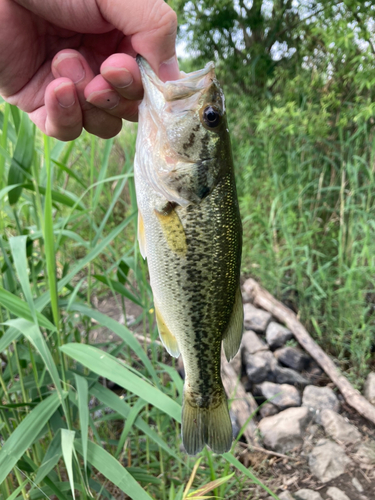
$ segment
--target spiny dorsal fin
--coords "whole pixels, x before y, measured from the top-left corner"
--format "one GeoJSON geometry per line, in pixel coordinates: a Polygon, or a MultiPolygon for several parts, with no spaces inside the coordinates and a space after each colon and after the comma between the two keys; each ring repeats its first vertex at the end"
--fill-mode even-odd
{"type": "Polygon", "coordinates": [[[224,350],[227,360],[230,361],[236,354],[240,346],[243,330],[243,320],[244,314],[243,310],[242,297],[240,287],[238,287],[235,298],[233,309],[229,323],[225,332],[223,336],[223,342],[224,350]]]}

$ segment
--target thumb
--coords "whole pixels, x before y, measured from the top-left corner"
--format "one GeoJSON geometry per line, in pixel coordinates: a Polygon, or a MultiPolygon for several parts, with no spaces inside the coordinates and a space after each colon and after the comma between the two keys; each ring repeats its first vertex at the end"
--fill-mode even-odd
{"type": "Polygon", "coordinates": [[[179,79],[179,72],[175,46],[177,29],[177,14],[162,0],[137,0],[136,2],[123,0],[98,0],[97,2],[104,18],[130,38],[133,49],[147,60],[155,72],[163,81],[179,79]]]}

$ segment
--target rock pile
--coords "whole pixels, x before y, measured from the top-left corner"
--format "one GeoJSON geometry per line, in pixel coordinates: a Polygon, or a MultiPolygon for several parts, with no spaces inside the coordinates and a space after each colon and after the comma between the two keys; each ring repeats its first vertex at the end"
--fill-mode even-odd
{"type": "MultiPolygon", "coordinates": [[[[324,379],[322,371],[315,361],[293,341],[293,333],[273,319],[271,315],[247,302],[244,306],[244,318],[245,330],[240,353],[232,363],[247,391],[252,393],[260,407],[257,415],[259,432],[265,448],[283,454],[294,452],[305,454],[311,474],[317,481],[323,485],[345,473],[353,463],[349,455],[355,452],[360,456],[366,453],[364,449],[364,439],[357,427],[348,422],[346,418],[340,414],[340,399],[331,387],[322,385],[324,379]],[[306,445],[306,432],[310,425],[320,430],[320,438],[306,445]]],[[[288,490],[278,494],[281,500],[348,500],[346,493],[335,487],[330,487],[322,497],[317,491],[301,489],[291,494],[288,490]]],[[[365,388],[365,395],[370,402],[375,403],[375,372],[368,377],[365,388]]],[[[370,448],[375,450],[375,442],[367,443],[367,458],[370,448]]],[[[353,478],[357,482],[356,491],[360,494],[361,485],[357,479],[353,478]]],[[[364,500],[370,500],[362,494],[360,498],[364,500]]]]}

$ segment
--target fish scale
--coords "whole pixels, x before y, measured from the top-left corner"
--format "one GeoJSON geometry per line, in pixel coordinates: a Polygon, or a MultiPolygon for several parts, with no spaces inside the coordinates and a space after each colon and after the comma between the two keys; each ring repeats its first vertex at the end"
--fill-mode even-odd
{"type": "Polygon", "coordinates": [[[234,176],[230,142],[226,121],[223,94],[214,76],[212,63],[202,70],[183,76],[178,81],[165,84],[158,79],[145,60],[138,59],[145,91],[145,97],[140,107],[135,167],[135,178],[139,216],[139,238],[142,255],[147,258],[159,332],[162,340],[170,354],[177,356],[181,353],[186,373],[182,414],[182,437],[186,452],[196,455],[207,443],[216,453],[223,453],[231,447],[232,429],[225,394],[220,375],[220,353],[222,342],[228,359],[238,351],[243,329],[243,311],[239,286],[242,233],[234,176]],[[220,125],[212,127],[205,120],[205,112],[217,117],[220,125]]]}

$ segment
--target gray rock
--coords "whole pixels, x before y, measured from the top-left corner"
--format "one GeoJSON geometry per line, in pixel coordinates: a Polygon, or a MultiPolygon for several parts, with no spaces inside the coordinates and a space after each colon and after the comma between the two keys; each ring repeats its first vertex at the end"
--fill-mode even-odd
{"type": "Polygon", "coordinates": [[[274,372],[275,381],[280,384],[285,384],[283,383],[291,384],[297,386],[305,387],[307,385],[311,383],[296,371],[289,368],[282,367],[280,366],[276,366],[274,372]]]}
{"type": "MultiPolygon", "coordinates": [[[[302,400],[302,405],[313,409],[318,410],[330,409],[337,412],[339,411],[340,405],[338,399],[335,394],[330,388],[326,387],[318,387],[310,385],[304,389],[302,400]]],[[[319,418],[317,423],[320,423],[319,418]]]]}
{"type": "Polygon", "coordinates": [[[287,490],[277,494],[280,500],[294,500],[294,499],[291,493],[287,490]]]}
{"type": "Polygon", "coordinates": [[[242,372],[242,358],[240,350],[235,356],[229,363],[233,368],[237,376],[240,377],[242,372]]]}
{"type": "Polygon", "coordinates": [[[283,326],[276,322],[271,321],[268,326],[266,332],[266,338],[267,342],[271,349],[276,349],[283,346],[287,340],[294,338],[292,332],[283,326]]]}
{"type": "Polygon", "coordinates": [[[364,464],[375,465],[375,441],[370,441],[365,443],[361,443],[358,447],[355,454],[355,460],[359,462],[364,464]]]}
{"type": "Polygon", "coordinates": [[[350,498],[341,490],[336,487],[329,487],[326,493],[329,497],[333,499],[331,500],[350,500],[350,498]]]}
{"type": "Polygon", "coordinates": [[[347,456],[342,448],[334,442],[326,440],[320,440],[309,455],[309,466],[311,471],[321,482],[325,483],[339,476],[345,472],[345,468],[351,461],[347,456]]]}
{"type": "Polygon", "coordinates": [[[323,500],[320,494],[310,489],[301,489],[296,492],[295,493],[295,498],[298,500],[323,500]]]}
{"type": "Polygon", "coordinates": [[[375,372],[371,372],[368,376],[365,383],[364,390],[364,394],[368,401],[374,405],[375,405],[375,372]]]}
{"type": "Polygon", "coordinates": [[[254,331],[259,333],[263,333],[266,329],[271,319],[271,314],[263,310],[259,309],[255,307],[250,303],[246,303],[244,306],[244,323],[245,329],[254,331]]]}
{"type": "Polygon", "coordinates": [[[255,332],[251,330],[248,330],[244,332],[241,345],[244,352],[246,352],[250,354],[254,354],[260,351],[265,351],[269,349],[265,342],[262,341],[255,332]]]}
{"type": "Polygon", "coordinates": [[[250,354],[246,352],[243,353],[243,360],[245,367],[246,373],[250,382],[254,384],[263,382],[263,381],[273,377],[273,372],[277,364],[277,362],[273,355],[270,351],[262,351],[254,354],[250,354]]]}
{"type": "Polygon", "coordinates": [[[276,406],[271,403],[267,403],[269,402],[262,404],[259,410],[259,412],[262,418],[268,417],[276,414],[280,411],[279,410],[276,406]]]}
{"type": "Polygon", "coordinates": [[[262,383],[255,386],[255,391],[261,394],[266,400],[270,399],[272,404],[276,406],[282,410],[290,407],[301,406],[301,397],[299,392],[294,386],[286,384],[276,384],[272,382],[266,381],[262,383]]]}
{"type": "Polygon", "coordinates": [[[290,408],[281,412],[276,415],[264,418],[259,422],[258,426],[259,430],[263,436],[264,445],[268,448],[283,453],[290,451],[295,448],[301,446],[303,442],[303,435],[307,425],[313,416],[307,408],[290,408]]]}
{"type": "Polygon", "coordinates": [[[352,478],[352,483],[356,490],[360,492],[361,493],[365,490],[359,481],[356,477],[355,477],[352,478]]]}
{"type": "Polygon", "coordinates": [[[230,410],[230,412],[229,413],[232,425],[232,430],[234,439],[236,439],[240,431],[241,430],[239,425],[238,424],[237,418],[235,414],[235,413],[230,410]]]}
{"type": "Polygon", "coordinates": [[[324,409],[320,414],[320,421],[323,426],[325,431],[327,435],[333,438],[334,440],[344,444],[353,444],[359,442],[361,439],[361,435],[357,428],[353,425],[347,422],[344,417],[343,417],[334,411],[329,409],[324,409]]]}
{"type": "Polygon", "coordinates": [[[277,349],[274,353],[277,360],[284,365],[297,371],[301,371],[307,368],[310,363],[311,358],[298,348],[292,347],[282,347],[284,348],[277,349]]]}

